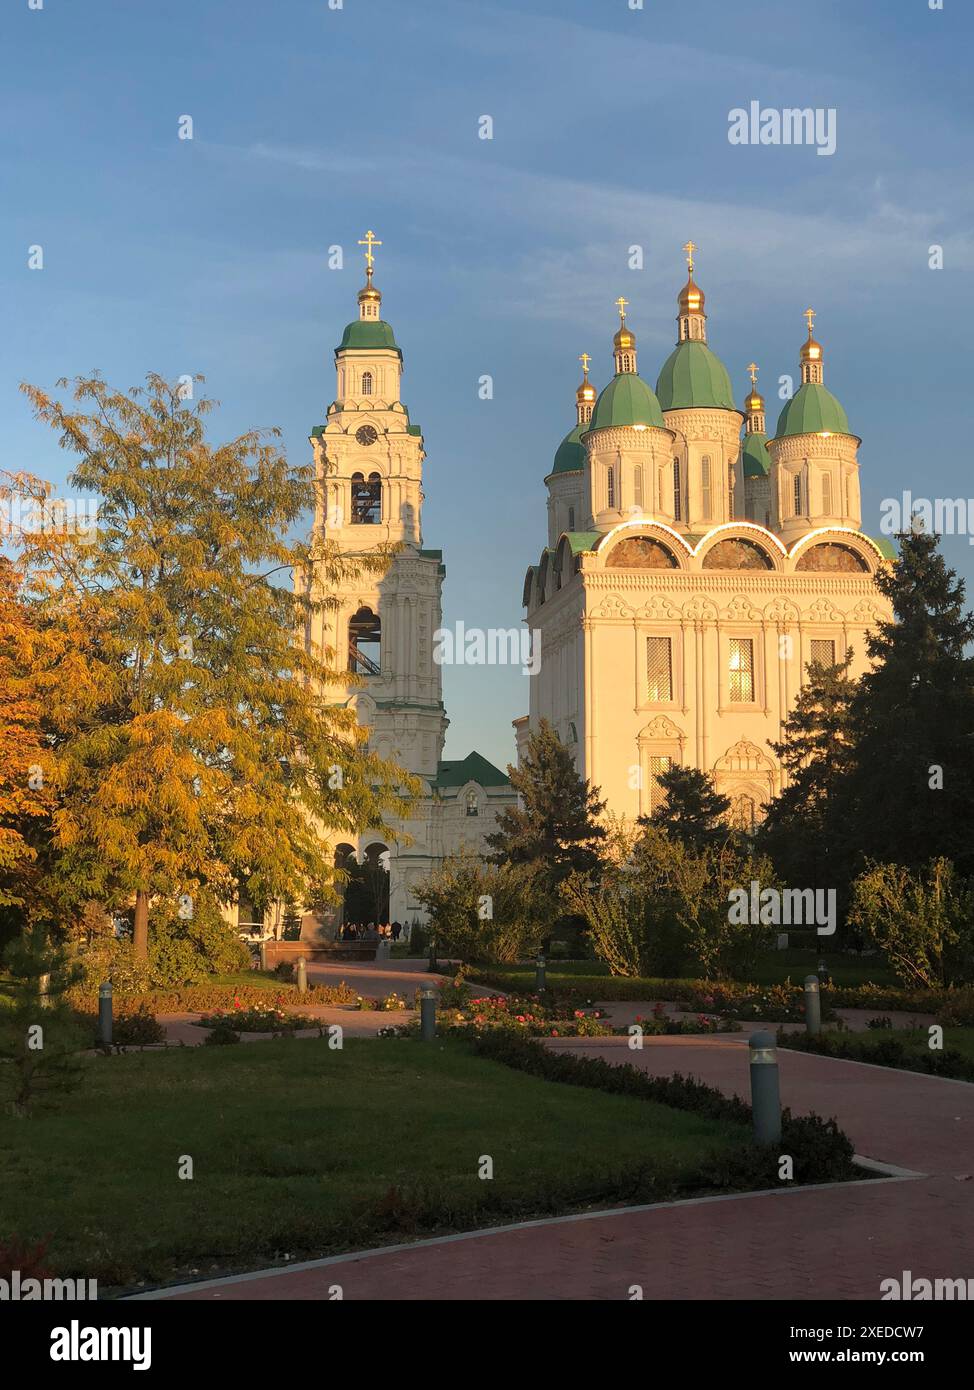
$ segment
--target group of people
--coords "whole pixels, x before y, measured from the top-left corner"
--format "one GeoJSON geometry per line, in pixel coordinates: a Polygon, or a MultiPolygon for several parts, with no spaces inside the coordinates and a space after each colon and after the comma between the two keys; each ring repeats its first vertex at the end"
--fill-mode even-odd
{"type": "Polygon", "coordinates": [[[341,936],[342,941],[352,941],[356,940],[373,941],[385,939],[398,942],[401,938],[408,940],[409,933],[408,928],[398,921],[389,923],[379,924],[370,921],[365,927],[355,924],[345,924],[342,929],[341,936]]]}

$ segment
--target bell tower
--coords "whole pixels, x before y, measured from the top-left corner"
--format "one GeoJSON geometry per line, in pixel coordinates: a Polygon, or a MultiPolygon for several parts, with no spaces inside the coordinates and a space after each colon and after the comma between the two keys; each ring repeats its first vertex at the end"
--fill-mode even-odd
{"type": "Polygon", "coordinates": [[[358,317],[347,325],[335,353],[336,396],[310,437],[320,495],[313,535],[314,547],[336,550],[359,564],[358,572],[332,586],[329,607],[315,615],[307,640],[316,644],[327,662],[345,677],[343,700],[357,707],[360,723],[370,727],[370,744],[379,755],[394,760],[423,779],[436,777],[446,728],[440,667],[433,659],[433,634],[441,624],[442,553],[422,548],[422,493],[423,436],[400,398],[404,359],[391,325],[381,317],[382,294],[374,282],[375,248],[383,244],[370,229],[359,243],[365,248],[366,282],[358,294],[358,317]]]}

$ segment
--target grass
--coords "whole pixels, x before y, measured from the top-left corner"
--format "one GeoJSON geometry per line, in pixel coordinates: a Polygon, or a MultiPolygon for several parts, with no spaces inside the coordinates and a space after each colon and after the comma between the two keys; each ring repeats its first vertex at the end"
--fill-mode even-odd
{"type": "Polygon", "coordinates": [[[86,1080],[55,1112],[4,1124],[0,1141],[0,1237],[39,1240],[50,1234],[48,1262],[57,1274],[94,1277],[110,1288],[265,1265],[282,1259],[318,1256],[433,1233],[619,1199],[652,1200],[699,1191],[703,1166],[747,1142],[747,1129],[650,1102],[545,1082],[476,1056],[463,1044],[348,1040],[339,1052],[325,1042],[282,1040],[228,1048],[180,1049],[89,1060],[86,1080]],[[477,1177],[482,1154],[495,1163],[492,1182],[477,1177]],[[177,1176],[184,1155],[192,1159],[193,1180],[177,1176]],[[640,1178],[631,1191],[620,1187],[635,1172],[640,1178]]]}

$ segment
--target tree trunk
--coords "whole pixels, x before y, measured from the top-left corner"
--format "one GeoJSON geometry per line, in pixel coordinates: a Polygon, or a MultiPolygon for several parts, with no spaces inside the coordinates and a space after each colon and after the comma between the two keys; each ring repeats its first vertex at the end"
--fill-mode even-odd
{"type": "Polygon", "coordinates": [[[148,895],[146,891],[139,889],[136,894],[133,936],[135,954],[138,959],[146,960],[148,956],[148,895]]]}

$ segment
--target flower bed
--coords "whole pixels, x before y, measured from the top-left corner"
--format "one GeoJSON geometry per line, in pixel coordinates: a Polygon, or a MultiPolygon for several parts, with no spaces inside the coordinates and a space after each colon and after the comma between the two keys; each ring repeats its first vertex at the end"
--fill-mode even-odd
{"type": "MultiPolygon", "coordinates": [[[[640,1026],[644,1035],[663,1035],[702,1034],[741,1031],[741,1025],[733,1019],[701,1013],[692,1018],[675,1019],[667,1014],[663,1003],[657,1002],[650,1016],[635,1015],[635,1024],[640,1026]]],[[[615,1031],[625,1036],[630,1030],[624,1027],[615,1031]]]]}
{"type": "Polygon", "coordinates": [[[357,995],[354,1006],[358,1011],[388,1011],[392,1012],[403,1011],[411,1007],[404,996],[400,995],[394,991],[387,996],[379,998],[357,995]]]}
{"type": "Polygon", "coordinates": [[[278,1033],[318,1027],[316,1019],[300,1014],[286,1012],[282,1007],[257,1004],[246,1007],[239,1000],[232,1009],[216,1011],[205,1015],[199,1020],[199,1026],[210,1029],[223,1029],[228,1027],[237,1032],[278,1033]]]}

